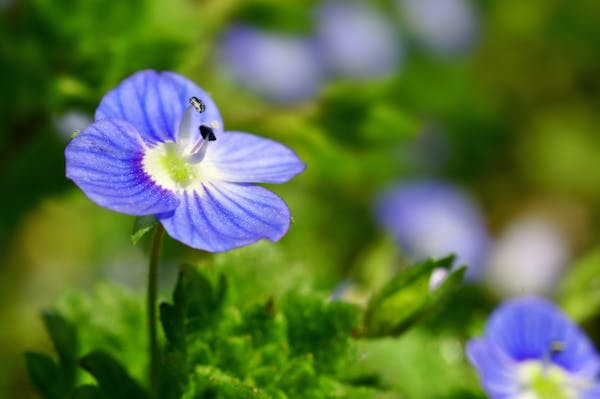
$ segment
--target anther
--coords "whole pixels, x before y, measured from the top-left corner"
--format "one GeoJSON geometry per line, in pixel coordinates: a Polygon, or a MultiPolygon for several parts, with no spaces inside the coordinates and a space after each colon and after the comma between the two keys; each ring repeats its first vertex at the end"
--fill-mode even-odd
{"type": "Polygon", "coordinates": [[[203,113],[206,109],[206,107],[204,103],[199,99],[196,97],[192,97],[189,99],[189,103],[200,113],[203,113]]]}
{"type": "Polygon", "coordinates": [[[209,141],[215,141],[216,137],[212,128],[206,125],[203,124],[199,126],[199,130],[201,135],[204,140],[209,141]]]}
{"type": "Polygon", "coordinates": [[[565,350],[565,346],[564,342],[560,341],[552,341],[550,345],[550,354],[552,355],[556,355],[564,351],[565,350]]]}

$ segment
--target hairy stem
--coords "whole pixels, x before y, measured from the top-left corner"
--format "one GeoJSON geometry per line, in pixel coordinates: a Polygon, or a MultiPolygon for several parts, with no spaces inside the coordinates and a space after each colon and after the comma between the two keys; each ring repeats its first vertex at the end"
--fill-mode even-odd
{"type": "Polygon", "coordinates": [[[160,253],[164,229],[160,223],[155,228],[152,240],[148,275],[147,298],[147,315],[149,342],[150,365],[149,366],[149,383],[151,391],[153,397],[158,397],[160,362],[160,351],[157,334],[157,307],[158,285],[158,270],[160,253]]]}

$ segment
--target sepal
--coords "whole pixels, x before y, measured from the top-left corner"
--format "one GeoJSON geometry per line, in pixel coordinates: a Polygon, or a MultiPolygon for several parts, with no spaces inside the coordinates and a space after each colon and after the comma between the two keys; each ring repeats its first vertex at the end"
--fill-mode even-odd
{"type": "Polygon", "coordinates": [[[365,313],[361,335],[367,337],[377,337],[391,335],[400,335],[418,321],[443,303],[462,283],[466,270],[465,266],[450,270],[445,279],[434,289],[430,289],[430,279],[434,270],[439,268],[450,269],[455,256],[451,256],[438,260],[429,259],[417,265],[402,270],[379,291],[372,296],[365,313]]]}

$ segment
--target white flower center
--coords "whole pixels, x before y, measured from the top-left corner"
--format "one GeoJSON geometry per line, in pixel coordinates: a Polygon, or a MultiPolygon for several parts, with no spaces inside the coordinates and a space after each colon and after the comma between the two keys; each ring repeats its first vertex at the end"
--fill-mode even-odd
{"type": "Polygon", "coordinates": [[[522,389],[513,399],[575,399],[579,397],[579,393],[584,389],[589,386],[589,382],[584,379],[574,376],[562,367],[547,361],[529,360],[520,363],[518,367],[518,376],[522,389]]]}
{"type": "Polygon", "coordinates": [[[197,104],[192,104],[184,112],[177,136],[177,142],[170,142],[159,143],[152,147],[147,149],[142,160],[142,165],[144,170],[156,184],[170,191],[176,192],[198,188],[205,179],[214,172],[211,165],[201,162],[204,158],[210,142],[215,140],[213,129],[219,129],[219,121],[213,121],[209,124],[196,127],[200,132],[200,136],[196,142],[191,142],[190,138],[193,127],[189,126],[193,112],[200,112],[197,104]]]}

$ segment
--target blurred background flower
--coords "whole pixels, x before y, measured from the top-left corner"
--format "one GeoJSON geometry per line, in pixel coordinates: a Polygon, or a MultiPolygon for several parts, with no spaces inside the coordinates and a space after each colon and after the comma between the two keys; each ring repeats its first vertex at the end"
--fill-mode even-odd
{"type": "Polygon", "coordinates": [[[492,249],[485,277],[491,289],[501,297],[519,296],[528,294],[545,295],[553,294],[570,259],[570,244],[562,231],[550,219],[536,215],[524,215],[510,222],[501,233],[492,249]]]}
{"type": "Polygon", "coordinates": [[[429,257],[438,258],[456,254],[456,264],[460,265],[465,264],[469,266],[468,275],[472,278],[479,276],[485,263],[489,244],[489,238],[481,211],[472,198],[459,188],[447,183],[436,181],[414,181],[402,183],[390,189],[381,196],[376,205],[376,218],[388,230],[410,257],[416,260],[423,260],[429,257]]]}
{"type": "Polygon", "coordinates": [[[478,37],[478,16],[474,4],[469,0],[397,0],[397,4],[410,32],[418,43],[434,54],[443,55],[459,54],[473,47],[478,37]]]}
{"type": "Polygon", "coordinates": [[[84,112],[76,110],[68,110],[63,114],[54,118],[54,122],[55,128],[60,137],[67,143],[72,138],[75,133],[91,124],[94,121],[92,116],[84,112]]]}
{"type": "Polygon", "coordinates": [[[386,76],[396,72],[401,65],[403,56],[403,45],[398,32],[392,24],[390,19],[380,10],[366,2],[350,1],[330,1],[319,5],[316,11],[316,33],[321,49],[323,58],[331,74],[353,78],[369,78],[386,76]]]}
{"type": "Polygon", "coordinates": [[[309,99],[316,95],[324,75],[324,70],[315,44],[310,38],[272,33],[246,26],[235,26],[228,29],[221,40],[220,49],[219,68],[223,68],[235,81],[245,88],[274,101],[285,103],[291,103],[309,99]]]}

